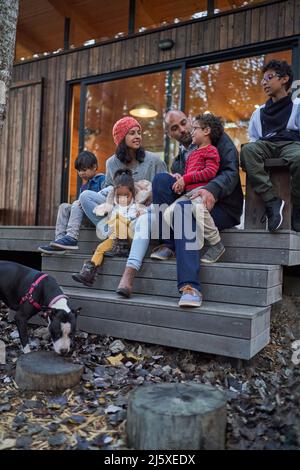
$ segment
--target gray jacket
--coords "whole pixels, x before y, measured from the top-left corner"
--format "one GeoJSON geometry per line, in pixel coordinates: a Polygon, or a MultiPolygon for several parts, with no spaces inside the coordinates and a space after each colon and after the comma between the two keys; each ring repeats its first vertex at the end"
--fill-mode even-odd
{"type": "MultiPolygon", "coordinates": [[[[249,134],[249,138],[250,142],[254,142],[262,138],[262,126],[261,122],[260,113],[261,109],[265,107],[265,103],[263,105],[256,109],[253,113],[250,120],[248,132],[249,134]]],[[[296,132],[300,133],[300,100],[296,99],[293,103],[292,113],[291,114],[289,120],[287,124],[287,130],[296,132]]]]}
{"type": "MultiPolygon", "coordinates": [[[[154,154],[150,152],[146,151],[144,161],[140,163],[132,170],[133,176],[134,181],[139,181],[144,179],[152,182],[154,176],[158,173],[167,172],[167,168],[165,163],[158,157],[154,154]]],[[[126,165],[119,160],[114,154],[106,162],[106,179],[104,185],[106,187],[113,184],[113,177],[116,171],[120,169],[127,169],[126,165]]]]}

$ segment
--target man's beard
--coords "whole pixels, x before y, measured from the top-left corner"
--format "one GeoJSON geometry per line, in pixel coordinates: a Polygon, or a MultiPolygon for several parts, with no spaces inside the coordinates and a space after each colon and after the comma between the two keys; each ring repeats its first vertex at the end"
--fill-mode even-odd
{"type": "Polygon", "coordinates": [[[185,135],[179,140],[180,145],[181,144],[187,146],[187,145],[189,146],[192,142],[192,137],[190,133],[189,133],[185,135]]]}

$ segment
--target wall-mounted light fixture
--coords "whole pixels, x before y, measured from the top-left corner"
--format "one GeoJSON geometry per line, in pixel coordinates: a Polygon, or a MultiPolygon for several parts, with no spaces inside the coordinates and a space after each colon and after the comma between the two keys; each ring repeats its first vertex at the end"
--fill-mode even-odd
{"type": "Polygon", "coordinates": [[[129,112],[129,114],[135,117],[144,118],[151,118],[155,117],[159,114],[158,113],[154,108],[153,106],[145,103],[141,103],[143,104],[138,104],[133,107],[129,112]]]}
{"type": "Polygon", "coordinates": [[[175,43],[172,39],[162,39],[158,41],[158,46],[160,50],[167,50],[172,49],[175,43]]]}

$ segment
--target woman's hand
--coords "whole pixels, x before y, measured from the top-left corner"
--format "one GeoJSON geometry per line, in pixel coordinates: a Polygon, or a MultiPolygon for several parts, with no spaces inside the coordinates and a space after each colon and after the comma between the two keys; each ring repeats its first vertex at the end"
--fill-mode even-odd
{"type": "Polygon", "coordinates": [[[175,193],[179,194],[183,193],[183,192],[185,188],[185,183],[183,177],[181,177],[173,184],[172,188],[175,193]]]}

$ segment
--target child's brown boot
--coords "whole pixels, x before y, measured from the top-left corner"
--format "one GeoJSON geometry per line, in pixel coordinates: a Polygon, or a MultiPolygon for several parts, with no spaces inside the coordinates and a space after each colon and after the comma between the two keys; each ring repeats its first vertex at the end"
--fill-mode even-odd
{"type": "Polygon", "coordinates": [[[82,283],[87,286],[92,286],[95,280],[96,275],[97,271],[97,267],[94,262],[90,261],[85,261],[79,273],[73,273],[72,276],[73,280],[82,283]]]}

